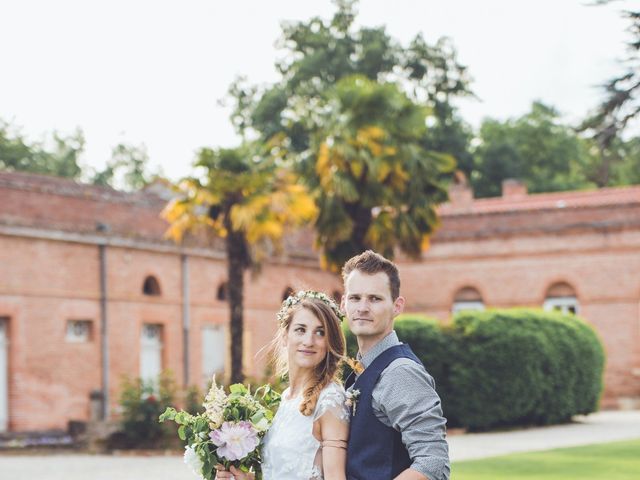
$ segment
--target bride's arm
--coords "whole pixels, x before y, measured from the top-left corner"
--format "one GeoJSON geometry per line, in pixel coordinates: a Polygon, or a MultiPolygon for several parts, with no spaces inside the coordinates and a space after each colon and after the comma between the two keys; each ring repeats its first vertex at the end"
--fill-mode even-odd
{"type": "Polygon", "coordinates": [[[346,452],[349,429],[349,425],[332,414],[326,414],[319,418],[322,449],[322,460],[324,476],[324,480],[346,480],[346,452]]]}

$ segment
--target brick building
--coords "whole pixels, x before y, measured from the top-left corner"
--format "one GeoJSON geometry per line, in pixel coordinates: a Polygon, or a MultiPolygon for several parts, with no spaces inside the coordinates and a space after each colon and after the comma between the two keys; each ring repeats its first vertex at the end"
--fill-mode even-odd
{"type": "MultiPolygon", "coordinates": [[[[86,420],[89,416],[91,392],[107,387],[109,406],[115,407],[121,375],[152,377],[161,369],[171,368],[180,384],[203,384],[212,372],[225,369],[228,313],[224,295],[226,265],[221,249],[193,241],[180,247],[162,238],[167,225],[158,216],[166,202],[161,189],[129,194],[50,177],[0,171],[0,431],[63,428],[71,419],[86,420]]],[[[607,350],[605,406],[628,406],[640,399],[640,187],[535,195],[528,195],[518,184],[507,184],[502,198],[475,200],[463,184],[452,188],[452,202],[440,208],[442,223],[421,263],[400,259],[403,288],[409,310],[423,312],[446,320],[454,309],[529,305],[575,310],[597,328],[607,350]]],[[[337,293],[342,286],[339,277],[320,270],[307,235],[289,238],[284,257],[268,262],[258,276],[247,275],[245,302],[245,363],[249,374],[259,376],[264,370],[264,359],[256,354],[275,332],[274,317],[286,289],[311,287],[337,293]]]]}
{"type": "MultiPolygon", "coordinates": [[[[179,384],[204,384],[213,372],[223,369],[226,362],[228,310],[225,295],[226,262],[222,251],[195,243],[180,247],[162,238],[167,226],[158,215],[167,201],[152,191],[130,194],[99,187],[82,185],[63,179],[17,173],[0,173],[0,405],[0,431],[65,428],[69,419],[87,420],[90,412],[90,393],[107,385],[110,407],[115,407],[122,375],[153,377],[162,369],[172,370],[179,384]]],[[[245,364],[248,375],[263,375],[265,362],[254,354],[271,339],[276,327],[275,316],[287,288],[311,287],[331,292],[340,289],[340,279],[319,269],[316,255],[290,240],[285,257],[267,264],[258,276],[247,275],[245,290],[245,364]]]]}

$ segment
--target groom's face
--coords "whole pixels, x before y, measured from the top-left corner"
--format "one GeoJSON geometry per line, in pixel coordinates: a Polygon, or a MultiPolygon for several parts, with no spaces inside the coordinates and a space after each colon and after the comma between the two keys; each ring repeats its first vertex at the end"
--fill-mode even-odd
{"type": "Polygon", "coordinates": [[[358,270],[354,270],[347,277],[345,283],[345,294],[342,300],[342,309],[346,313],[351,331],[362,341],[371,346],[379,341],[392,331],[394,317],[401,312],[404,304],[404,298],[392,299],[388,275],[382,271],[371,275],[358,270]]]}

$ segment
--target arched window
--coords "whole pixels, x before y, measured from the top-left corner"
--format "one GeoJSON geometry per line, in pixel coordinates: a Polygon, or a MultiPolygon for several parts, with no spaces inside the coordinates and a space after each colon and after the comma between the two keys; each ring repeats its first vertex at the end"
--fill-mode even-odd
{"type": "Polygon", "coordinates": [[[287,286],[283,292],[282,297],[282,301],[286,300],[287,298],[295,293],[292,287],[288,286],[287,286]]]}
{"type": "Polygon", "coordinates": [[[574,288],[569,284],[565,282],[558,282],[549,287],[546,294],[543,308],[548,311],[558,311],[567,314],[577,314],[579,311],[579,303],[574,288]]]}
{"type": "Polygon", "coordinates": [[[216,297],[218,301],[226,301],[228,298],[228,282],[224,282],[219,285],[219,286],[217,290],[217,293],[216,297]]]}
{"type": "Polygon", "coordinates": [[[151,296],[161,296],[161,291],[160,286],[158,280],[153,276],[146,276],[143,286],[143,294],[151,296]]]}
{"type": "Polygon", "coordinates": [[[452,309],[453,314],[457,313],[461,311],[470,310],[483,311],[485,307],[482,297],[479,291],[473,287],[468,286],[458,290],[454,297],[452,309]]]}

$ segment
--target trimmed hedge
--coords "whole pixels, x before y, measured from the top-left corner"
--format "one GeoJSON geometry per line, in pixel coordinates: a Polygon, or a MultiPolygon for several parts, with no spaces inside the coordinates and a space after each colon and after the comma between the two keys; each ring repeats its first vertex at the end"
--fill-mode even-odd
{"type": "MultiPolygon", "coordinates": [[[[590,413],[597,410],[603,384],[604,350],[593,329],[578,317],[534,309],[511,309],[479,312],[469,311],[458,314],[450,325],[443,326],[437,321],[421,315],[407,314],[396,320],[395,329],[400,339],[409,344],[436,380],[444,411],[450,426],[462,426],[476,431],[502,426],[558,423],[568,421],[573,415],[590,413]]],[[[358,349],[353,335],[347,332],[348,353],[353,356],[358,349]]]]}

